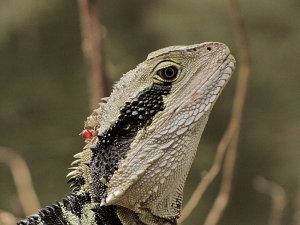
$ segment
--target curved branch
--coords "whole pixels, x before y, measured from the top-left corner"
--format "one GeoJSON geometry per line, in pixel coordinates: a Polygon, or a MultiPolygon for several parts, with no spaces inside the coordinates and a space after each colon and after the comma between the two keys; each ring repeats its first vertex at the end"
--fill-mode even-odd
{"type": "Polygon", "coordinates": [[[6,147],[0,146],[0,163],[6,164],[10,168],[20,201],[22,207],[25,214],[27,215],[31,214],[35,212],[40,208],[40,204],[32,183],[31,175],[28,167],[26,163],[17,152],[10,148],[6,147]]]}
{"type": "Polygon", "coordinates": [[[97,0],[78,0],[80,15],[81,24],[82,40],[82,47],[85,58],[89,68],[89,73],[87,76],[90,98],[90,108],[93,109],[98,108],[98,104],[100,100],[105,94],[105,89],[104,68],[102,56],[103,45],[102,40],[102,35],[101,28],[98,21],[97,17],[96,6],[97,0]]]}
{"type": "Polygon", "coordinates": [[[180,223],[184,221],[191,213],[198,203],[210,184],[220,172],[224,158],[225,156],[224,171],[220,191],[208,216],[204,225],[216,225],[228,203],[232,180],[233,171],[235,162],[242,114],[245,102],[249,76],[250,72],[250,57],[246,31],[242,17],[236,0],[229,0],[233,16],[234,26],[239,46],[239,53],[241,62],[239,72],[239,77],[234,98],[234,99],[231,117],[228,127],[218,145],[213,164],[209,171],[199,183],[196,189],[189,200],[186,206],[184,207],[181,218],[179,220],[180,223]]]}
{"type": "Polygon", "coordinates": [[[269,218],[269,225],[280,225],[282,220],[283,212],[287,202],[287,199],[286,194],[284,190],[281,186],[276,183],[272,181],[270,181],[262,177],[256,177],[253,183],[256,190],[260,192],[265,194],[270,195],[272,201],[271,208],[271,212],[269,218]]]}
{"type": "Polygon", "coordinates": [[[206,173],[198,184],[195,190],[191,196],[187,203],[183,209],[181,216],[177,222],[182,223],[192,212],[200,201],[204,193],[207,189],[208,187],[219,173],[221,169],[225,153],[229,143],[232,136],[232,132],[234,131],[234,127],[233,126],[229,126],[227,130],[225,132],[217,147],[217,148],[214,160],[212,165],[208,172],[206,173]]]}
{"type": "Polygon", "coordinates": [[[0,209],[0,224],[3,225],[15,225],[18,220],[13,214],[9,213],[10,212],[2,211],[0,209]]]}
{"type": "Polygon", "coordinates": [[[225,209],[228,204],[232,184],[234,167],[236,159],[239,136],[242,116],[245,103],[248,83],[250,71],[250,56],[247,35],[245,27],[237,1],[238,0],[229,0],[229,4],[232,12],[236,36],[238,43],[240,59],[240,64],[238,80],[233,106],[231,119],[230,123],[235,127],[234,131],[232,134],[232,138],[229,144],[224,164],[224,169],[221,186],[219,193],[205,221],[204,225],[216,225],[219,221],[225,209]]]}

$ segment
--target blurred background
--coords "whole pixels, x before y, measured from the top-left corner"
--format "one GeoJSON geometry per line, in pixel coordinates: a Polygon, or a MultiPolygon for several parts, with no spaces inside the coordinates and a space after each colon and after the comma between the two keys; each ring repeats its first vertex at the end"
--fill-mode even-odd
{"type": "MultiPolygon", "coordinates": [[[[80,18],[77,1],[0,0],[0,145],[10,147],[19,153],[28,164],[36,192],[42,206],[48,205],[64,197],[69,191],[65,176],[73,155],[81,150],[84,143],[79,134],[83,128],[83,121],[92,112],[89,108],[89,92],[86,77],[88,72],[81,46],[80,18]]],[[[259,175],[280,185],[286,193],[287,203],[283,213],[283,225],[300,225],[300,103],[300,65],[300,0],[240,0],[240,7],[245,23],[250,44],[251,68],[249,88],[243,118],[233,185],[230,202],[219,224],[226,225],[268,225],[271,205],[270,196],[257,191],[253,186],[253,179],[259,175]]],[[[199,43],[206,41],[218,41],[226,43],[231,49],[239,64],[237,44],[234,34],[232,19],[227,1],[215,0],[187,0],[183,1],[157,0],[148,1],[134,0],[123,1],[109,0],[100,0],[97,8],[97,12],[104,36],[104,54],[106,82],[105,86],[109,92],[112,85],[123,74],[144,60],[149,52],[166,46],[199,43]]],[[[209,169],[218,143],[224,132],[229,120],[237,76],[237,71],[215,106],[201,141],[198,152],[185,188],[185,202],[190,196],[200,179],[203,172],[209,169]]],[[[0,163],[0,210],[11,212],[18,217],[24,216],[10,170],[5,163],[0,163]]],[[[219,176],[212,184],[195,210],[184,224],[202,224],[218,192],[221,177],[219,176]]]]}

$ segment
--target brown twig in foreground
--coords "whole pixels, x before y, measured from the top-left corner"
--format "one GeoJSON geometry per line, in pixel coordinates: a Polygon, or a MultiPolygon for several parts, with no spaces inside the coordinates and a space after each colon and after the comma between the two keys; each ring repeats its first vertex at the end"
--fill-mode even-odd
{"type": "MultiPolygon", "coordinates": [[[[220,219],[228,203],[232,184],[234,166],[236,157],[237,148],[237,144],[238,138],[234,137],[233,136],[229,144],[228,149],[225,156],[224,169],[222,179],[221,187],[218,195],[214,203],[212,208],[209,213],[205,221],[204,225],[216,225],[220,219]]],[[[232,134],[235,135],[237,134],[232,134]]]]}
{"type": "Polygon", "coordinates": [[[296,225],[300,225],[300,191],[299,189],[296,193],[296,197],[294,201],[294,208],[293,223],[291,224],[296,225]]]}
{"type": "Polygon", "coordinates": [[[14,182],[16,187],[19,199],[24,212],[27,215],[31,214],[35,212],[40,208],[40,204],[32,183],[31,176],[29,169],[26,163],[17,152],[12,149],[5,147],[0,147],[0,163],[7,164],[10,169],[12,173],[14,182]]]}
{"type": "Polygon", "coordinates": [[[221,140],[218,145],[213,164],[209,171],[199,183],[187,204],[183,210],[182,215],[179,222],[183,222],[187,218],[198,203],[211,182],[213,181],[220,171],[225,153],[226,157],[224,165],[224,172],[220,191],[208,216],[205,222],[205,225],[215,225],[219,220],[229,200],[229,194],[231,189],[232,177],[235,162],[240,126],[245,100],[250,69],[249,49],[245,27],[236,0],[230,0],[230,4],[232,11],[237,39],[239,44],[240,58],[241,63],[239,71],[239,78],[234,99],[233,107],[230,122],[221,140]]]}
{"type": "Polygon", "coordinates": [[[97,19],[96,4],[97,0],[78,0],[80,15],[82,35],[82,47],[87,63],[89,67],[88,81],[88,85],[90,94],[90,108],[93,109],[97,108],[101,98],[105,96],[105,89],[104,68],[102,56],[101,54],[103,49],[102,42],[102,37],[101,28],[99,24],[97,19]]]}
{"type": "Polygon", "coordinates": [[[218,145],[213,163],[209,171],[204,175],[202,179],[199,183],[192,195],[183,209],[182,214],[178,221],[180,223],[182,223],[191,213],[197,205],[201,199],[204,193],[207,189],[208,187],[215,178],[219,173],[220,172],[225,153],[231,137],[232,135],[233,126],[229,126],[227,130],[225,131],[224,135],[218,145]]]}
{"type": "Polygon", "coordinates": [[[15,225],[18,220],[14,215],[8,212],[4,211],[1,211],[0,209],[0,225],[15,225]]]}
{"type": "Polygon", "coordinates": [[[237,1],[238,0],[229,0],[229,4],[232,12],[236,36],[239,46],[240,64],[238,80],[237,87],[234,100],[230,124],[235,128],[232,132],[232,137],[229,144],[224,164],[224,169],[221,186],[219,193],[205,221],[204,225],[216,225],[219,221],[228,203],[231,189],[232,185],[233,174],[234,168],[237,152],[238,141],[239,137],[241,120],[246,98],[247,89],[250,71],[250,58],[249,49],[246,30],[244,24],[237,1]]]}
{"type": "Polygon", "coordinates": [[[255,178],[253,183],[256,190],[263,193],[270,195],[272,200],[271,209],[269,220],[269,225],[280,225],[281,223],[282,218],[284,209],[286,205],[287,201],[286,195],[284,190],[281,186],[274,182],[268,180],[262,177],[259,177],[255,178]]]}

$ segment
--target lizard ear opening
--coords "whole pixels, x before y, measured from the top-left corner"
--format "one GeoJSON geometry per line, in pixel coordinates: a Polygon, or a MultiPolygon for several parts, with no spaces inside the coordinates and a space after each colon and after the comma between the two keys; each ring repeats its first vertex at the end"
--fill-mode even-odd
{"type": "Polygon", "coordinates": [[[153,75],[154,82],[158,84],[169,84],[177,80],[181,71],[180,70],[180,66],[174,62],[172,61],[164,61],[160,63],[155,67],[153,75]]]}

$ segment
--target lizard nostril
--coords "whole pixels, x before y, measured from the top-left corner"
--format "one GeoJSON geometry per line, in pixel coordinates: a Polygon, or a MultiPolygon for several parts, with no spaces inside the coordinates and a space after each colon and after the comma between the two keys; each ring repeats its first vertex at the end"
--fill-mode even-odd
{"type": "Polygon", "coordinates": [[[212,49],[212,47],[208,46],[207,49],[209,51],[213,50],[212,49]]]}

